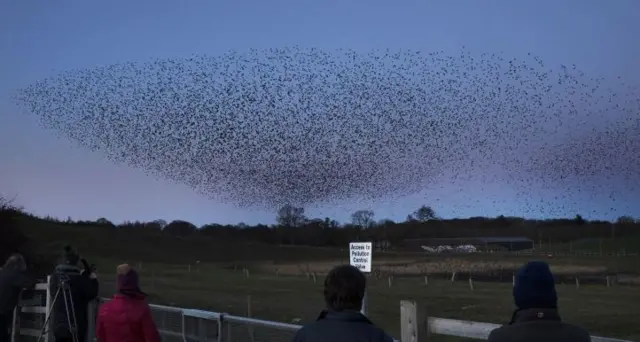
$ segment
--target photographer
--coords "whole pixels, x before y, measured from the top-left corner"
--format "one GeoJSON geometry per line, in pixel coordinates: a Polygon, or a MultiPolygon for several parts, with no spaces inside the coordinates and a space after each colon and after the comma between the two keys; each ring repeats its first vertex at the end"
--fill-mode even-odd
{"type": "Polygon", "coordinates": [[[66,282],[69,287],[69,291],[71,295],[67,300],[66,307],[64,297],[61,293],[54,304],[53,313],[53,329],[54,337],[56,342],[62,342],[73,341],[73,335],[72,328],[69,323],[73,324],[75,318],[67,316],[67,307],[71,315],[72,309],[75,313],[76,331],[75,331],[78,341],[86,341],[88,325],[88,304],[98,296],[98,283],[96,275],[93,270],[70,246],[66,246],[64,252],[63,263],[57,266],[52,277],[52,292],[55,293],[62,282],[66,282]],[[85,266],[83,270],[77,265],[81,260],[85,266]]]}
{"type": "Polygon", "coordinates": [[[19,301],[22,290],[26,288],[31,288],[35,286],[35,279],[28,276],[26,272],[26,263],[22,255],[18,254],[13,254],[8,258],[0,272],[0,342],[6,342],[10,341],[10,331],[14,310],[19,301]]]}

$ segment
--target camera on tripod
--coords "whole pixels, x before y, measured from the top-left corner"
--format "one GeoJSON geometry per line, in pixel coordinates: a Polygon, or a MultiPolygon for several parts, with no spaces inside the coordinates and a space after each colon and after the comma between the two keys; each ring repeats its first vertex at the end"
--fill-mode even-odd
{"type": "Polygon", "coordinates": [[[55,275],[55,279],[57,280],[58,284],[58,288],[60,288],[60,285],[68,285],[69,279],[70,281],[69,275],[66,274],[61,272],[56,272],[55,275]]]}
{"type": "Polygon", "coordinates": [[[96,269],[95,265],[90,264],[69,246],[65,246],[63,262],[56,267],[51,278],[51,291],[53,295],[46,321],[38,338],[39,342],[51,330],[56,341],[81,342],[86,341],[87,329],[87,307],[88,301],[96,299],[98,290],[98,284],[94,273],[96,269]]]}
{"type": "Polygon", "coordinates": [[[83,341],[78,338],[77,323],[76,319],[75,306],[69,284],[70,279],[69,275],[63,272],[56,270],[54,276],[57,281],[57,288],[53,298],[43,326],[38,338],[38,342],[40,342],[48,331],[50,321],[53,315],[53,311],[59,300],[62,300],[66,315],[66,322],[73,342],[78,342],[83,341]],[[62,293],[62,299],[59,298],[62,293]]]}

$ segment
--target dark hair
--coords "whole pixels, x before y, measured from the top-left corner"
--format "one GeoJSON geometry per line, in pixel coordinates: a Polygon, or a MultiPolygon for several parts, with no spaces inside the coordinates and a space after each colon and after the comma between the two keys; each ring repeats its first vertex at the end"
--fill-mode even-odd
{"type": "Polygon", "coordinates": [[[21,254],[15,253],[10,256],[6,261],[3,267],[3,269],[12,269],[24,271],[27,268],[26,263],[24,258],[21,254]]]}
{"type": "Polygon", "coordinates": [[[334,268],[327,274],[324,284],[324,296],[325,302],[328,308],[335,311],[354,310],[361,310],[366,286],[366,279],[363,273],[356,267],[349,265],[342,265],[334,268]]]}
{"type": "Polygon", "coordinates": [[[66,264],[73,265],[77,265],[79,261],[80,258],[78,254],[71,246],[67,245],[64,248],[64,253],[63,257],[66,264]]]}

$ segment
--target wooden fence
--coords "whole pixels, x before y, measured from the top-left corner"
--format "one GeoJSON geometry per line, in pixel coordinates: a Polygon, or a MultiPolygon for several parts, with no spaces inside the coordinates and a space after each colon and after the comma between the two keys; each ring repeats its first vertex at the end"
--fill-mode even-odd
{"type": "MultiPolygon", "coordinates": [[[[48,310],[51,306],[51,292],[49,287],[50,277],[47,277],[47,282],[36,284],[32,299],[21,299],[14,311],[13,320],[13,325],[11,337],[11,342],[20,341],[20,336],[29,336],[35,338],[40,337],[41,327],[45,322],[48,310]],[[30,325],[25,324],[25,314],[32,316],[32,324],[30,325]],[[42,296],[46,300],[42,303],[42,296]]],[[[48,339],[43,339],[44,341],[48,341],[48,339]]]]}
{"type": "MultiPolygon", "coordinates": [[[[497,324],[431,317],[427,317],[427,311],[424,305],[419,305],[413,301],[401,301],[400,305],[401,317],[401,341],[429,341],[431,335],[443,335],[461,337],[482,340],[487,340],[491,331],[502,326],[497,324]]],[[[591,342],[634,342],[625,340],[605,337],[591,336],[591,342]]]]}
{"type": "MultiPolygon", "coordinates": [[[[181,341],[216,342],[231,341],[230,334],[232,324],[235,330],[233,341],[238,342],[251,341],[255,340],[255,334],[262,332],[272,337],[259,340],[278,341],[290,341],[292,336],[301,326],[297,325],[229,315],[221,313],[198,310],[152,305],[152,309],[156,312],[166,312],[177,316],[175,322],[180,322],[170,330],[163,321],[167,318],[158,319],[164,315],[153,316],[164,338],[176,338],[181,341]],[[209,323],[215,323],[216,328],[210,335],[202,328],[209,323]],[[242,329],[250,332],[245,340],[242,329]]],[[[431,335],[444,335],[486,340],[492,330],[501,326],[496,324],[431,317],[427,316],[426,306],[418,304],[412,301],[400,301],[401,341],[407,342],[428,341],[431,335]]],[[[44,322],[52,304],[52,296],[48,276],[47,283],[36,284],[36,291],[46,298],[44,302],[23,300],[15,310],[12,333],[12,342],[18,342],[23,341],[23,337],[34,339],[40,336],[44,322]],[[27,327],[22,325],[22,314],[36,315],[35,325],[27,327]]],[[[97,307],[89,307],[94,314],[90,314],[89,327],[89,341],[95,340],[95,311],[97,307]]],[[[619,339],[592,336],[592,342],[633,342],[619,339]]],[[[53,341],[49,334],[43,334],[43,342],[53,341]]]]}

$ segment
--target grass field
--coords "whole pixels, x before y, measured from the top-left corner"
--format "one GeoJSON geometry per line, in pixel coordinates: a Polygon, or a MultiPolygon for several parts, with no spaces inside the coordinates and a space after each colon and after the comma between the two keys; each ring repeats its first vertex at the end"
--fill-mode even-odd
{"type": "MultiPolygon", "coordinates": [[[[158,264],[143,262],[141,269],[142,285],[149,294],[151,301],[160,304],[197,308],[245,316],[250,302],[252,317],[291,323],[297,319],[306,322],[314,319],[323,306],[321,293],[322,276],[310,277],[299,274],[276,274],[255,265],[249,268],[248,279],[242,267],[234,267],[230,264],[192,264],[190,273],[187,264],[158,264]]],[[[494,283],[476,282],[474,291],[470,290],[467,278],[454,282],[436,277],[429,279],[429,284],[425,286],[423,277],[399,276],[394,277],[390,288],[386,277],[378,279],[372,275],[369,279],[369,314],[374,321],[399,339],[399,301],[405,299],[411,299],[427,305],[429,316],[499,323],[508,322],[513,310],[510,283],[494,283]]],[[[578,291],[574,283],[558,284],[561,312],[566,320],[585,326],[594,334],[640,341],[640,310],[636,307],[640,300],[640,288],[620,285],[607,288],[603,285],[582,285],[578,291]]],[[[114,289],[114,278],[110,273],[120,261],[108,260],[94,260],[101,269],[101,295],[110,296],[114,289]]],[[[462,341],[462,339],[439,337],[438,341],[462,341]]],[[[129,260],[133,264],[137,266],[137,262],[129,260]]]]}
{"type": "MultiPolygon", "coordinates": [[[[300,319],[302,323],[314,320],[323,306],[321,291],[323,274],[332,267],[347,260],[348,248],[333,248],[269,245],[253,242],[218,240],[203,236],[175,237],[164,234],[151,233],[133,238],[130,231],[51,224],[43,228],[26,221],[24,231],[31,238],[34,249],[54,260],[59,255],[63,245],[69,243],[78,247],[81,253],[98,266],[102,286],[100,295],[109,296],[114,292],[115,265],[127,261],[136,266],[141,263],[142,285],[153,303],[203,309],[245,316],[250,302],[252,317],[285,322],[300,319]],[[249,269],[249,278],[244,275],[243,268],[249,269]]],[[[369,277],[369,314],[375,322],[399,339],[399,300],[411,299],[427,304],[429,316],[499,323],[506,323],[512,315],[511,278],[514,270],[529,259],[546,259],[564,284],[558,284],[561,312],[566,320],[585,326],[594,334],[640,341],[640,308],[640,287],[634,285],[640,274],[640,256],[621,257],[599,252],[614,252],[639,253],[640,238],[583,240],[568,244],[545,246],[544,250],[578,253],[558,253],[535,255],[516,255],[509,253],[474,253],[463,255],[426,255],[421,252],[375,252],[373,257],[378,276],[369,277]],[[605,275],[616,275],[625,282],[609,287],[605,286],[605,275]],[[468,276],[476,279],[474,291],[469,290],[468,276]],[[576,275],[583,279],[579,291],[574,282],[576,275]],[[454,283],[448,280],[455,271],[459,280],[454,283]],[[424,284],[424,274],[429,274],[429,285],[424,284]],[[387,285],[391,275],[392,286],[387,285]],[[579,252],[592,252],[584,256],[579,252]]],[[[435,341],[462,341],[461,339],[438,337],[435,341]]]]}
{"type": "Polygon", "coordinates": [[[582,239],[574,241],[570,243],[543,245],[536,244],[536,248],[543,251],[555,252],[556,251],[574,252],[607,253],[640,253],[640,235],[638,236],[631,236],[623,238],[618,238],[614,239],[610,238],[596,239],[582,239]]]}

